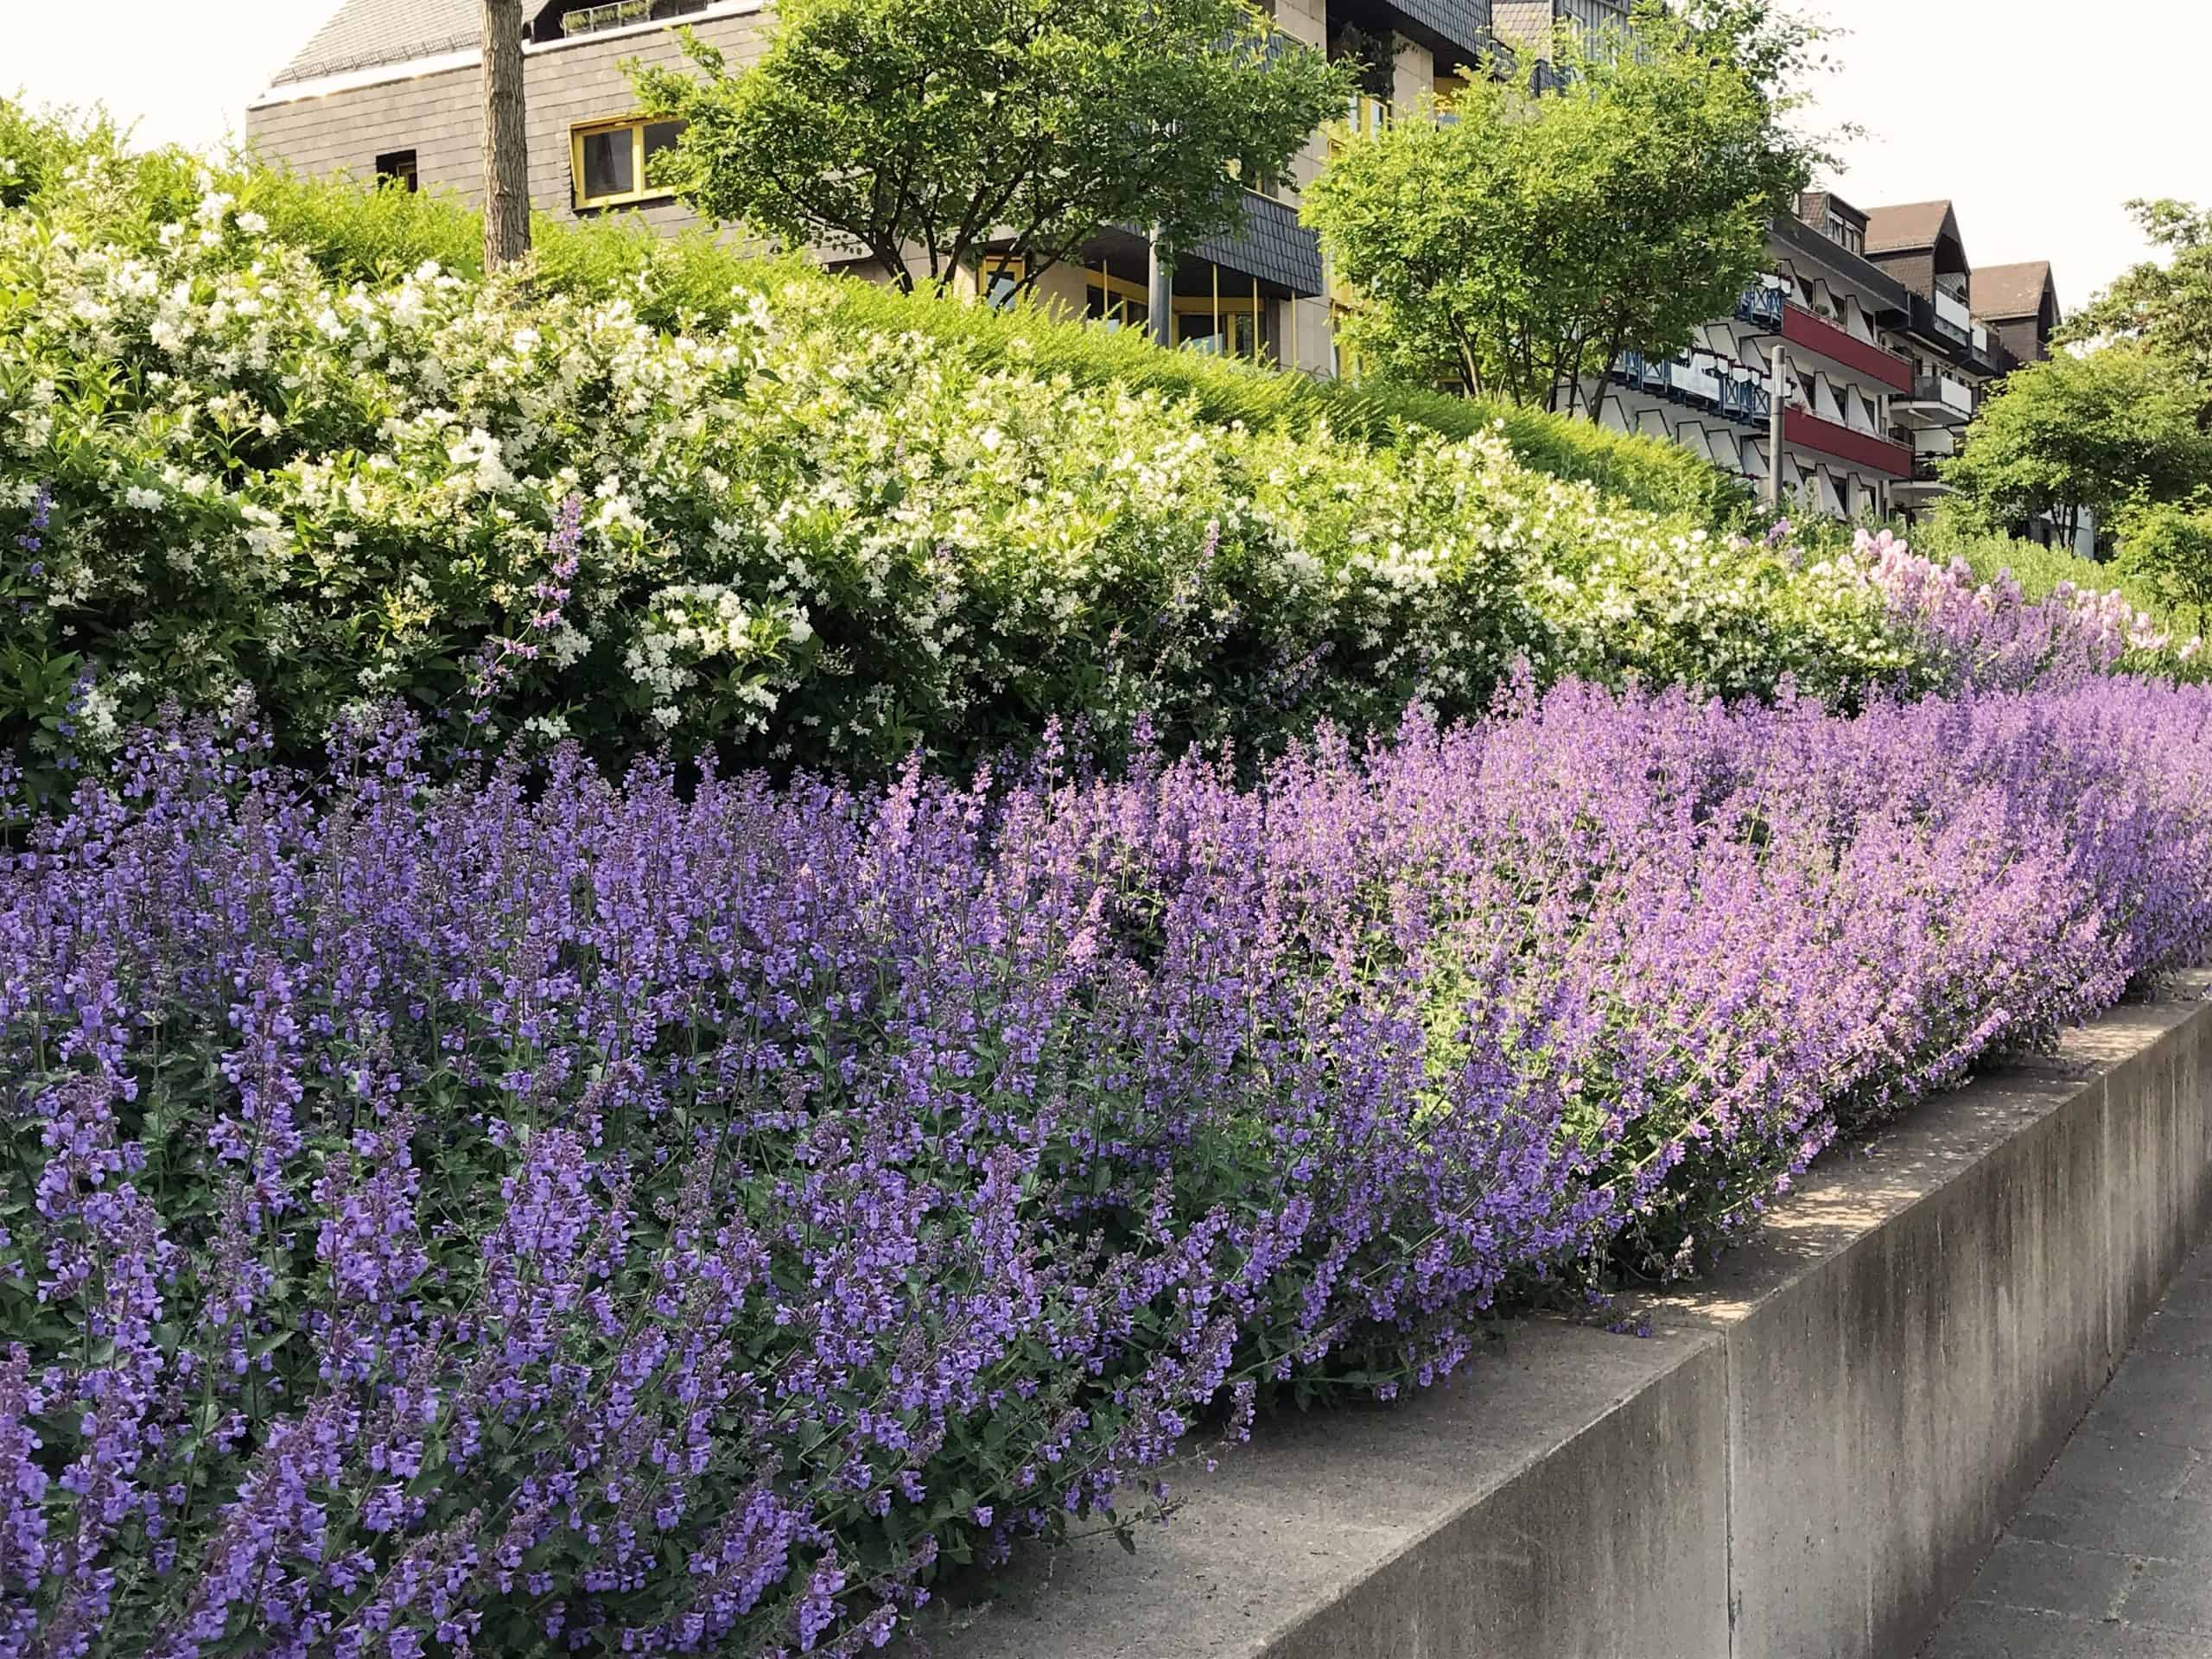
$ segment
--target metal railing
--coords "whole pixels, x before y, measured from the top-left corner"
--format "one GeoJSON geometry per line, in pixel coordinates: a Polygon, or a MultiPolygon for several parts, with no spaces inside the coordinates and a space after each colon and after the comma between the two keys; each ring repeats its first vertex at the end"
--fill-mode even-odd
{"type": "Polygon", "coordinates": [[[601,3],[571,11],[561,17],[563,36],[570,38],[626,26],[671,18],[706,10],[713,0],[605,0],[601,3]]]}
{"type": "Polygon", "coordinates": [[[1764,284],[1746,290],[1738,299],[1736,315],[1739,320],[1772,328],[1779,328],[1783,322],[1788,299],[1783,289],[1776,286],[1764,284]]]}
{"type": "Polygon", "coordinates": [[[1753,425],[1769,421],[1772,409],[1771,393],[1766,386],[1757,382],[1723,375],[1719,387],[1719,411],[1725,417],[1753,425]]]}

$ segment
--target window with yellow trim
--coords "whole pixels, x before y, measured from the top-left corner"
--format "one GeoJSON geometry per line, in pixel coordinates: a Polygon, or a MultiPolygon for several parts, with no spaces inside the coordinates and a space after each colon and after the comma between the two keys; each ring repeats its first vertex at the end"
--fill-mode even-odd
{"type": "Polygon", "coordinates": [[[580,124],[571,129],[574,200],[578,209],[612,207],[666,197],[671,194],[665,187],[649,183],[652,159],[677,144],[684,124],[677,120],[652,120],[635,116],[580,124]]]}
{"type": "Polygon", "coordinates": [[[1086,270],[1086,317],[1112,330],[1126,327],[1144,328],[1150,320],[1147,286],[1117,276],[1103,270],[1086,270]]]}
{"type": "Polygon", "coordinates": [[[1261,302],[1248,296],[1224,296],[1216,298],[1205,296],[1177,296],[1174,300],[1174,343],[1208,353],[1258,359],[1261,346],[1261,302]]]}
{"type": "Polygon", "coordinates": [[[1012,304],[1027,275],[1027,263],[1024,259],[987,253],[980,257],[976,280],[976,292],[982,302],[994,310],[1003,310],[1012,304]]]}

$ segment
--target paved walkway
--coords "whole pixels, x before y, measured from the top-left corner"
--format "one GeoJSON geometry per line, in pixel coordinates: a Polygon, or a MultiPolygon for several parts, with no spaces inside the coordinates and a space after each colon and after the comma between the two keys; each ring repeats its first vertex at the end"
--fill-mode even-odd
{"type": "Polygon", "coordinates": [[[1923,1659],[2212,1659],[2212,1246],[2186,1267],[2109,1385],[1999,1543],[1963,1602],[1923,1650],[1923,1659]]]}

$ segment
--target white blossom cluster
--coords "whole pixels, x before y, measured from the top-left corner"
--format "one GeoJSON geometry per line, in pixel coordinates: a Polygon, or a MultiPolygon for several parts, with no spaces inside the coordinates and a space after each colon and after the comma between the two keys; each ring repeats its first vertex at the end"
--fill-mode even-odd
{"type": "Polygon", "coordinates": [[[337,283],[211,183],[192,211],[143,236],[96,234],[99,213],[0,213],[0,499],[16,525],[41,484],[55,504],[35,564],[1,548],[31,609],[105,671],[143,671],[108,715],[124,721],[165,696],[213,701],[245,679],[270,709],[313,722],[372,696],[457,696],[462,655],[485,639],[531,639],[501,691],[538,734],[639,728],[688,746],[741,738],[761,753],[881,764],[917,742],[982,741],[1065,712],[1113,725],[1162,709],[1200,736],[1245,729],[1255,717],[1388,719],[1411,700],[1447,709],[1478,705],[1512,662],[1752,690],[1788,672],[1815,689],[1896,669],[1901,650],[1864,588],[1519,466],[1499,435],[1459,442],[1413,435],[1389,446],[1217,424],[1149,392],[1074,385],[1002,356],[825,321],[821,277],[731,298],[728,313],[681,334],[648,326],[628,297],[536,293],[423,265],[378,283],[337,283]],[[578,567],[555,614],[544,612],[547,527],[569,497],[583,503],[578,567]]]}

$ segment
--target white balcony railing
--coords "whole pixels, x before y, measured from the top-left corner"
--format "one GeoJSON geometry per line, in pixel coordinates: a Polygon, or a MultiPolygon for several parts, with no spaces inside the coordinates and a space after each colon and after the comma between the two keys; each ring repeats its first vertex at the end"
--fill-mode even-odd
{"type": "Polygon", "coordinates": [[[1970,336],[1974,326],[1968,307],[1965,302],[1939,288],[1934,296],[1935,311],[1939,321],[1948,323],[1963,336],[1970,336]]]}
{"type": "Polygon", "coordinates": [[[1718,403],[1720,380],[1716,360],[1707,354],[1694,353],[1676,362],[1673,373],[1674,385],[1688,397],[1718,403]]]}
{"type": "Polygon", "coordinates": [[[1944,406],[1963,416],[1971,416],[1974,410],[1974,398],[1972,390],[1964,383],[1948,376],[1938,377],[1940,398],[1944,406]]]}

